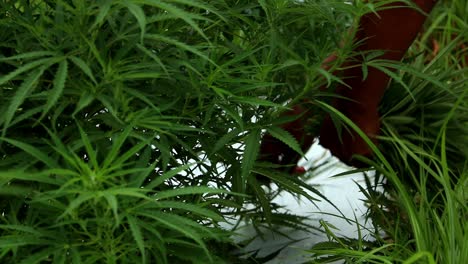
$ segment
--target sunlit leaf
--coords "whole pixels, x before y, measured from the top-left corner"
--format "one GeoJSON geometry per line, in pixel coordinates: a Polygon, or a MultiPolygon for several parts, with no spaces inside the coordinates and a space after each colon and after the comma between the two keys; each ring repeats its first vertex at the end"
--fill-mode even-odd
{"type": "Polygon", "coordinates": [[[128,222],[130,229],[135,240],[141,253],[142,258],[142,262],[145,263],[146,262],[145,245],[139,224],[138,223],[137,219],[129,215],[125,215],[128,222]]]}
{"type": "Polygon", "coordinates": [[[129,11],[133,14],[137,21],[139,25],[141,32],[140,37],[140,41],[143,42],[145,31],[146,33],[146,17],[144,12],[143,9],[139,6],[129,1],[123,1],[122,4],[126,7],[127,7],[129,11]]]}
{"type": "Polygon", "coordinates": [[[267,129],[268,132],[274,137],[278,139],[287,145],[292,149],[298,153],[302,155],[304,155],[300,146],[297,140],[288,132],[281,128],[276,126],[272,126],[267,129]]]}
{"type": "MultiPolygon", "coordinates": [[[[242,185],[245,185],[253,168],[259,152],[260,146],[260,130],[252,130],[248,135],[245,141],[245,148],[242,160],[241,170],[242,172],[242,181],[243,181],[242,185]]],[[[243,191],[246,188],[241,186],[243,191]]]]}
{"type": "Polygon", "coordinates": [[[22,83],[18,88],[14,96],[10,102],[6,111],[4,114],[4,121],[3,126],[4,128],[2,132],[2,136],[5,136],[7,129],[15,114],[17,110],[36,86],[39,79],[44,72],[44,68],[40,68],[42,69],[37,70],[29,75],[22,83]]]}
{"type": "Polygon", "coordinates": [[[43,114],[42,114],[40,119],[42,119],[51,108],[55,105],[62,94],[64,89],[67,76],[68,66],[68,64],[66,60],[65,60],[60,63],[55,76],[53,84],[53,88],[49,91],[49,93],[43,114]]]}

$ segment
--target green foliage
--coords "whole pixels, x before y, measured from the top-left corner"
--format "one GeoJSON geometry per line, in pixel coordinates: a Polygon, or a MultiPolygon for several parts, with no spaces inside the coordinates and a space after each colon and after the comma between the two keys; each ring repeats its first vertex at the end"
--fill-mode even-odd
{"type": "MultiPolygon", "coordinates": [[[[426,30],[411,48],[403,63],[392,63],[385,61],[374,61],[368,64],[374,67],[385,67],[394,71],[393,83],[389,87],[381,105],[383,135],[379,138],[380,142],[379,148],[372,145],[377,154],[375,161],[366,160],[376,169],[377,173],[374,183],[367,178],[366,186],[360,187],[366,198],[369,208],[367,215],[374,225],[374,230],[370,230],[373,238],[348,239],[336,236],[327,224],[322,223],[331,241],[317,244],[311,251],[314,255],[314,263],[328,263],[338,260],[344,260],[348,263],[463,263],[468,262],[468,235],[466,221],[468,217],[468,147],[468,72],[466,68],[466,50],[462,44],[468,41],[466,5],[465,1],[442,1],[432,14],[426,30]],[[440,50],[436,54],[430,40],[436,41],[440,50]],[[386,178],[383,191],[377,188],[382,182],[382,177],[386,178]]],[[[343,116],[331,109],[337,116],[354,129],[359,129],[343,116]]],[[[359,136],[366,137],[361,131],[359,136]]],[[[367,143],[372,144],[368,138],[367,143]]]]}
{"type": "MultiPolygon", "coordinates": [[[[298,179],[274,170],[275,166],[257,161],[260,139],[267,132],[300,153],[300,143],[278,127],[289,118],[278,118],[291,105],[308,98],[307,107],[324,109],[353,129],[359,129],[334,109],[320,101],[330,93],[319,92],[319,87],[341,81],[330,73],[352,54],[352,34],[347,34],[362,14],[374,11],[390,1],[355,1],[353,5],[340,1],[318,0],[107,0],[103,1],[75,0],[2,0],[0,8],[0,263],[240,263],[229,252],[238,246],[231,241],[232,231],[219,226],[229,219],[244,220],[273,229],[275,225],[306,229],[303,218],[286,213],[271,201],[281,190],[304,196],[312,202],[318,198],[326,200],[317,190],[298,179]],[[338,58],[327,71],[322,68],[322,62],[334,50],[338,58]],[[280,188],[277,192],[263,186],[261,177],[267,178],[280,188]]],[[[352,262],[387,263],[465,263],[468,257],[466,227],[468,134],[466,50],[462,45],[468,41],[464,1],[442,1],[425,33],[412,48],[405,62],[398,64],[375,60],[376,53],[370,53],[364,67],[376,67],[391,72],[394,80],[382,103],[383,131],[375,161],[369,161],[388,181],[385,192],[375,191],[370,181],[365,192],[370,205],[369,214],[375,225],[374,241],[336,237],[325,222],[323,227],[332,240],[312,249],[321,262],[342,259],[352,262]],[[440,51],[431,56],[430,38],[438,39],[440,51]]]]}
{"type": "Polygon", "coordinates": [[[223,1],[151,0],[93,1],[61,0],[9,1],[0,1],[0,241],[0,263],[194,263],[221,262],[220,256],[228,252],[212,250],[216,243],[229,245],[231,232],[218,226],[230,214],[243,218],[266,220],[271,224],[300,225],[300,218],[285,217],[271,201],[272,195],[257,182],[254,173],[259,173],[270,178],[284,190],[314,198],[305,191],[319,192],[297,179],[289,180],[255,164],[264,126],[276,137],[298,150],[298,142],[272,125],[281,111],[287,109],[288,103],[319,95],[318,89],[324,82],[321,61],[336,47],[355,7],[339,1],[223,1]],[[243,209],[246,203],[252,204],[254,209],[243,209]]]}

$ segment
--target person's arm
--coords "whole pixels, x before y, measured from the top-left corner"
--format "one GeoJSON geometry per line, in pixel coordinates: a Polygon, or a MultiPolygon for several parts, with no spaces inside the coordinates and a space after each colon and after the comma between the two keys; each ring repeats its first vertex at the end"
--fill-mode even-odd
{"type": "MultiPolygon", "coordinates": [[[[356,51],[385,50],[385,54],[378,58],[397,61],[401,60],[408,49],[415,39],[426,19],[426,15],[402,2],[392,3],[395,8],[381,10],[376,14],[370,13],[362,17],[360,21],[360,28],[356,36],[356,41],[360,43],[356,51]]],[[[375,136],[379,133],[380,125],[378,110],[378,106],[390,79],[388,75],[374,68],[369,67],[367,78],[363,81],[363,71],[359,64],[363,61],[361,57],[354,58],[353,64],[358,64],[358,67],[349,68],[342,72],[345,83],[352,88],[341,86],[337,88],[336,93],[352,100],[337,99],[333,101],[333,106],[349,118],[375,142],[375,136]]],[[[329,116],[324,121],[320,133],[320,144],[329,150],[342,161],[351,165],[359,166],[363,164],[352,161],[352,156],[356,154],[369,156],[373,153],[366,143],[354,132],[349,132],[343,129],[340,136],[329,116]],[[339,136],[342,139],[340,143],[339,136]]],[[[431,11],[437,0],[412,0],[425,14],[431,11]]]]}
{"type": "MultiPolygon", "coordinates": [[[[360,21],[360,28],[356,36],[356,42],[361,43],[356,51],[384,50],[388,51],[380,59],[400,61],[416,37],[426,19],[426,15],[402,3],[398,2],[391,5],[400,7],[380,11],[376,14],[371,13],[362,17],[360,21]]],[[[371,138],[376,142],[375,137],[379,132],[380,126],[378,111],[378,105],[391,77],[376,69],[369,67],[367,79],[363,81],[363,73],[359,64],[357,67],[347,69],[340,73],[345,81],[352,89],[344,86],[338,87],[336,93],[355,101],[351,102],[347,100],[339,99],[334,100],[333,106],[343,113],[354,122],[371,138]]],[[[361,167],[366,165],[351,160],[354,154],[369,156],[373,153],[364,141],[354,132],[350,133],[343,130],[340,135],[328,115],[322,125],[320,133],[320,144],[331,151],[331,153],[347,164],[361,167]]],[[[261,160],[284,165],[297,162],[298,155],[285,144],[267,134],[262,141],[260,153],[261,160]]],[[[283,129],[291,133],[301,144],[303,151],[307,150],[314,139],[314,135],[306,135],[304,127],[308,114],[302,106],[295,106],[293,110],[286,114],[304,115],[294,122],[283,125],[283,129]]],[[[428,14],[438,0],[412,0],[419,8],[428,14]]],[[[353,64],[358,64],[362,62],[362,58],[352,58],[353,64]]],[[[334,60],[335,55],[331,55],[324,63],[334,60]]]]}

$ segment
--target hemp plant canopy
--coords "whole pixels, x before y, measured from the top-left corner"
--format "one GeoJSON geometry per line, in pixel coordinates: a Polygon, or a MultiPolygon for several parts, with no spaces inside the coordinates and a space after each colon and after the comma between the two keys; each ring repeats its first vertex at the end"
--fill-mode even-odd
{"type": "Polygon", "coordinates": [[[319,64],[338,44],[355,7],[344,3],[323,1],[193,1],[179,0],[153,1],[19,0],[0,3],[0,231],[0,262],[5,263],[32,263],[42,261],[88,263],[179,263],[185,261],[210,261],[216,263],[228,253],[221,245],[231,245],[232,231],[220,228],[218,224],[234,217],[248,219],[257,225],[274,224],[303,227],[302,218],[285,213],[270,202],[275,194],[263,189],[255,176],[259,174],[276,183],[281,189],[313,199],[321,194],[297,178],[289,177],[270,169],[271,164],[256,162],[264,129],[275,132],[276,138],[299,150],[299,142],[278,127],[284,120],[278,116],[287,109],[288,102],[320,94],[319,87],[326,82],[319,64]]]}
{"type": "MultiPolygon", "coordinates": [[[[304,217],[290,214],[271,200],[283,191],[311,200],[327,198],[297,175],[291,176],[289,169],[321,130],[325,115],[336,116],[327,103],[344,112],[351,107],[341,108],[331,100],[343,88],[348,62],[360,58],[355,36],[348,33],[358,28],[361,16],[372,17],[392,1],[353,1],[305,0],[105,0],[3,0],[0,6],[0,263],[244,263],[254,258],[240,260],[230,252],[244,244],[233,242],[234,230],[220,227],[249,222],[259,231],[264,227],[279,231],[278,226],[311,230],[304,217]],[[274,142],[268,151],[273,157],[265,156],[265,142],[274,142]],[[291,154],[280,160],[285,145],[291,154]],[[335,53],[335,60],[326,59],[335,53]]],[[[447,235],[462,230],[464,196],[451,197],[438,194],[464,193],[450,186],[463,186],[463,177],[452,177],[456,168],[466,168],[460,127],[466,124],[466,92],[462,89],[466,71],[451,57],[451,35],[439,43],[443,49],[427,64],[410,50],[416,60],[383,64],[371,52],[363,65],[389,67],[394,79],[380,106],[382,125],[379,146],[387,152],[371,161],[377,170],[385,174],[398,192],[393,201],[411,220],[395,232],[383,225],[392,238],[400,238],[400,231],[409,234],[394,247],[379,238],[376,245],[409,259],[408,252],[430,252],[432,248],[443,248],[446,254],[436,255],[435,260],[457,259],[451,248],[463,253],[463,231],[453,239],[447,235]],[[418,214],[411,195],[398,180],[407,173],[415,186],[424,186],[426,176],[438,180],[436,199],[426,195],[425,189],[417,189],[433,223],[448,223],[449,231],[441,232],[437,226],[422,227],[427,215],[418,214]],[[425,235],[441,236],[443,244],[424,243],[425,235]],[[439,109],[452,109],[449,115],[433,115],[439,109]],[[435,218],[435,205],[446,218],[435,218]],[[445,152],[457,162],[446,161],[445,152]]],[[[445,23],[457,25],[456,45],[466,37],[462,15],[445,23]]],[[[328,135],[339,140],[339,132],[333,127],[328,135]]],[[[374,145],[373,153],[381,153],[374,145]]]]}

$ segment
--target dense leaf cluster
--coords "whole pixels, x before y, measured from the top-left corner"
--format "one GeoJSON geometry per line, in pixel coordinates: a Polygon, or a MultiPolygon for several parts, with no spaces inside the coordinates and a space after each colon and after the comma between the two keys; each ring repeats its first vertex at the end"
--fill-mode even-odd
{"type": "MultiPolygon", "coordinates": [[[[280,124],[279,114],[291,100],[298,101],[304,96],[318,96],[318,89],[325,81],[320,63],[337,44],[348,19],[350,5],[332,1],[174,0],[124,0],[120,1],[44,0],[0,1],[0,262],[5,263],[138,263],[219,262],[216,251],[210,251],[210,241],[228,241],[231,232],[217,227],[229,215],[248,216],[264,221],[295,225],[294,218],[284,217],[270,203],[271,196],[252,176],[254,171],[270,178],[283,189],[312,198],[305,189],[316,191],[299,180],[285,178],[255,163],[264,128],[280,124]],[[254,209],[243,209],[246,202],[252,203],[254,209]]],[[[276,136],[293,147],[299,144],[281,130],[276,136]]]]}

